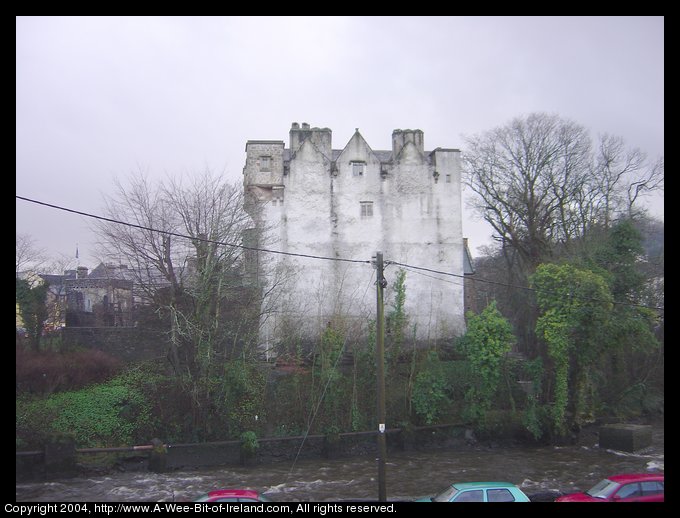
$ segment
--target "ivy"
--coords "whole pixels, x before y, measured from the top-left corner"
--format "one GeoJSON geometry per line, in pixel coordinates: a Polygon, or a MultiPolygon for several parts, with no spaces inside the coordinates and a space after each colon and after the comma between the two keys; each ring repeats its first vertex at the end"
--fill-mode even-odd
{"type": "Polygon", "coordinates": [[[243,359],[238,359],[225,363],[223,376],[220,381],[222,388],[216,411],[226,415],[233,430],[234,434],[246,431],[259,423],[263,423],[266,417],[265,406],[264,402],[266,381],[264,376],[257,370],[255,366],[243,359]]]}
{"type": "Polygon", "coordinates": [[[78,447],[104,447],[130,445],[139,440],[148,440],[149,436],[142,436],[151,430],[151,412],[150,405],[145,396],[129,384],[125,377],[118,377],[104,384],[96,385],[77,391],[57,393],[46,399],[38,400],[17,400],[17,430],[32,435],[30,442],[39,442],[49,435],[68,436],[74,439],[78,447]],[[28,425],[34,425],[31,431],[28,425]]]}
{"type": "Polygon", "coordinates": [[[343,353],[346,339],[342,331],[329,324],[324,331],[321,337],[320,346],[314,361],[313,377],[312,404],[316,405],[321,402],[320,410],[322,414],[318,416],[318,425],[322,427],[344,422],[347,417],[352,418],[345,411],[345,404],[348,399],[348,393],[350,389],[342,375],[338,363],[340,357],[343,353]]]}
{"type": "Polygon", "coordinates": [[[405,333],[408,320],[405,310],[406,292],[406,283],[405,285],[406,274],[405,270],[400,269],[392,286],[394,293],[394,300],[392,304],[392,309],[386,316],[385,329],[391,345],[388,351],[391,366],[392,370],[396,367],[405,341],[405,333]]]}
{"type": "Polygon", "coordinates": [[[539,403],[539,395],[541,392],[542,380],[544,372],[542,359],[538,357],[533,360],[527,361],[525,365],[525,370],[529,378],[531,384],[527,394],[527,404],[523,419],[523,424],[535,439],[539,439],[543,436],[544,430],[543,420],[544,414],[543,409],[539,403]]]}
{"type": "Polygon", "coordinates": [[[355,344],[353,348],[353,360],[350,415],[350,426],[353,431],[363,430],[373,426],[373,419],[375,415],[376,385],[376,359],[375,350],[377,333],[375,320],[369,320],[368,325],[367,342],[355,344]]]}
{"type": "Polygon", "coordinates": [[[259,444],[258,440],[257,435],[254,431],[246,431],[241,434],[240,438],[241,442],[241,451],[246,457],[250,457],[254,456],[257,452],[259,448],[259,444]]]}
{"type": "Polygon", "coordinates": [[[416,375],[412,393],[412,405],[417,415],[428,425],[435,422],[450,404],[450,399],[448,393],[448,385],[446,371],[436,352],[431,350],[426,357],[422,370],[416,375]]]}
{"type": "Polygon", "coordinates": [[[482,421],[492,405],[501,375],[502,360],[510,350],[515,339],[511,326],[498,310],[494,300],[478,315],[469,314],[468,329],[466,335],[461,341],[461,346],[469,361],[471,367],[477,378],[476,384],[468,389],[466,396],[469,406],[467,410],[467,415],[475,421],[482,421]]]}
{"type": "Polygon", "coordinates": [[[551,416],[554,433],[564,435],[571,424],[579,424],[585,416],[591,413],[592,401],[588,398],[590,378],[589,371],[606,347],[601,337],[602,328],[606,330],[612,307],[610,291],[603,277],[591,271],[579,269],[572,265],[545,264],[540,266],[532,277],[532,282],[537,291],[537,302],[542,313],[536,324],[536,333],[546,343],[547,353],[553,364],[553,392],[551,416]],[[567,409],[572,402],[574,409],[573,423],[567,422],[567,409]],[[575,400],[570,402],[570,392],[575,400]],[[570,391],[570,380],[574,388],[570,391]]]}

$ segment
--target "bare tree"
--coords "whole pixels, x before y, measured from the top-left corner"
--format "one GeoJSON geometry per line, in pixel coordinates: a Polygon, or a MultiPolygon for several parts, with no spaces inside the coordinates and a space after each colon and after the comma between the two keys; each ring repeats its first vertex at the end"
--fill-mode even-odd
{"type": "Polygon", "coordinates": [[[202,430],[215,414],[223,411],[218,405],[228,393],[228,389],[211,381],[230,361],[255,355],[256,350],[249,338],[257,335],[261,305],[262,290],[246,281],[250,278],[245,273],[243,240],[255,224],[245,209],[242,185],[225,183],[223,179],[207,171],[189,177],[152,182],[143,174],[132,175],[126,185],[117,180],[115,193],[106,199],[106,214],[111,221],[100,220],[96,225],[99,233],[101,254],[118,262],[127,261],[143,296],[167,323],[170,362],[191,402],[193,430],[202,430]]]}
{"type": "MultiPolygon", "coordinates": [[[[522,284],[538,265],[555,257],[577,254],[597,243],[615,220],[621,217],[639,217],[640,198],[663,188],[663,157],[650,165],[643,153],[636,149],[627,149],[621,138],[606,135],[600,138],[594,150],[586,128],[554,115],[537,113],[515,119],[503,126],[466,139],[467,145],[464,155],[465,179],[477,197],[471,201],[472,208],[492,226],[499,248],[496,254],[505,261],[508,276],[502,281],[509,284],[522,284]]],[[[513,313],[513,321],[521,341],[528,352],[534,351],[534,319],[529,293],[509,288],[498,296],[508,314],[513,313]]],[[[493,288],[496,295],[504,288],[493,288]]]]}
{"type": "Polygon", "coordinates": [[[568,247],[579,242],[594,229],[608,228],[615,219],[622,216],[630,218],[639,215],[638,205],[644,196],[664,188],[664,162],[662,157],[651,164],[639,149],[627,149],[622,138],[608,135],[601,136],[593,153],[588,131],[583,127],[554,115],[535,113],[523,118],[516,118],[506,125],[467,139],[467,149],[465,154],[466,182],[478,196],[472,203],[474,208],[493,228],[506,256],[525,273],[531,273],[539,263],[550,257],[556,246],[568,247]]]}
{"type": "MultiPolygon", "coordinates": [[[[145,302],[155,301],[162,287],[168,294],[161,306],[172,314],[177,305],[180,283],[175,273],[175,264],[182,264],[182,251],[174,252],[169,234],[174,232],[179,228],[175,215],[161,195],[161,185],[152,183],[142,171],[130,176],[126,186],[118,178],[114,179],[114,190],[111,196],[105,198],[104,213],[112,220],[133,224],[128,226],[98,219],[94,224],[99,240],[100,255],[131,266],[135,284],[141,299],[145,302]]],[[[175,321],[171,316],[171,341],[170,354],[173,367],[179,372],[179,357],[175,321]]]]}
{"type": "Polygon", "coordinates": [[[45,249],[37,246],[35,239],[28,234],[20,233],[16,233],[16,272],[17,276],[22,272],[29,270],[38,270],[43,266],[47,259],[47,255],[45,249]]]}
{"type": "Polygon", "coordinates": [[[152,301],[170,322],[170,359],[176,372],[198,379],[206,375],[216,353],[224,351],[225,338],[234,336],[235,328],[226,324],[225,317],[236,299],[244,305],[255,300],[247,301],[241,273],[242,250],[240,246],[245,230],[253,224],[244,210],[242,188],[236,184],[229,185],[208,171],[181,181],[170,178],[154,184],[142,173],[131,176],[127,184],[115,180],[115,193],[106,199],[106,215],[113,220],[130,223],[135,226],[102,221],[96,223],[100,239],[101,254],[118,262],[127,262],[146,301],[152,301]]]}
{"type": "Polygon", "coordinates": [[[187,273],[184,277],[183,288],[193,301],[190,316],[186,315],[184,319],[187,324],[180,328],[195,345],[197,367],[201,377],[206,375],[217,351],[215,344],[224,343],[229,333],[225,332],[222,319],[227,306],[238,300],[242,304],[247,301],[238,299],[245,294],[242,273],[243,250],[241,243],[244,233],[253,226],[251,218],[244,210],[243,190],[235,185],[226,184],[207,173],[191,179],[188,185],[183,185],[181,180],[169,180],[164,189],[164,196],[175,210],[180,221],[182,230],[190,239],[192,255],[189,259],[187,273]]]}
{"type": "Polygon", "coordinates": [[[473,202],[474,209],[495,229],[495,238],[506,248],[512,249],[511,257],[519,261],[522,271],[530,273],[550,255],[554,242],[572,239],[577,229],[573,217],[573,201],[582,191],[587,179],[590,151],[590,143],[587,132],[583,127],[555,116],[538,113],[524,118],[516,118],[507,125],[467,139],[465,158],[467,183],[479,197],[473,202]]]}
{"type": "Polygon", "coordinates": [[[74,256],[68,256],[62,253],[59,253],[56,258],[52,258],[49,262],[48,261],[43,269],[45,273],[59,275],[63,275],[66,270],[73,270],[76,268],[77,260],[74,256]]]}
{"type": "Polygon", "coordinates": [[[597,211],[605,228],[609,228],[611,222],[619,216],[631,218],[637,216],[636,203],[646,195],[663,189],[664,179],[664,161],[662,157],[650,164],[645,153],[636,148],[626,149],[624,140],[620,137],[605,134],[600,137],[594,162],[590,185],[590,189],[596,200],[597,211]]]}

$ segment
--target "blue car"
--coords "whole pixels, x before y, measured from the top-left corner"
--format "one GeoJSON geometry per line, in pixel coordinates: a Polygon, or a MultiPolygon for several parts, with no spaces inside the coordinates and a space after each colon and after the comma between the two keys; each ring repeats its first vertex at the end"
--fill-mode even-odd
{"type": "Polygon", "coordinates": [[[530,502],[530,500],[516,485],[505,482],[466,482],[462,483],[454,483],[443,491],[435,496],[418,499],[417,502],[530,502]]]}

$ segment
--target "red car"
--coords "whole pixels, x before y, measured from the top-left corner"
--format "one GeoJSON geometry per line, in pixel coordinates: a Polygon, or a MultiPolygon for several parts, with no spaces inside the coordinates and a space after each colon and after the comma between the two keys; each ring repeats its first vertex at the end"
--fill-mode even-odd
{"type": "Polygon", "coordinates": [[[268,502],[269,500],[261,494],[256,491],[251,490],[231,489],[222,489],[218,490],[215,490],[200,496],[193,502],[268,502]]]}
{"type": "Polygon", "coordinates": [[[584,493],[576,493],[557,497],[556,502],[663,502],[664,498],[664,473],[654,474],[620,474],[604,479],[584,493]]]}

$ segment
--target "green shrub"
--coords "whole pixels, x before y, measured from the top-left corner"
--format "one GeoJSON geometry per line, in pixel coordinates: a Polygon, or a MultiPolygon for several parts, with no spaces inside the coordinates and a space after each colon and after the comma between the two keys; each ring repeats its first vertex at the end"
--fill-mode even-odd
{"type": "Polygon", "coordinates": [[[144,394],[132,387],[127,379],[123,376],[102,384],[75,391],[54,394],[45,399],[17,398],[16,410],[17,437],[25,443],[34,445],[43,443],[51,436],[68,436],[74,439],[77,447],[97,447],[131,445],[138,440],[149,440],[144,434],[149,430],[151,421],[150,406],[144,394]]]}
{"type": "Polygon", "coordinates": [[[468,404],[465,413],[468,418],[475,422],[483,421],[486,413],[490,411],[496,403],[496,395],[502,372],[503,360],[515,341],[511,326],[498,310],[494,300],[478,315],[469,314],[468,330],[461,344],[472,369],[476,374],[476,383],[470,386],[466,393],[465,398],[468,404]]]}
{"type": "Polygon", "coordinates": [[[259,444],[256,433],[253,431],[247,431],[242,433],[240,437],[241,441],[241,450],[242,454],[246,457],[253,457],[257,452],[259,448],[259,444]]]}
{"type": "Polygon", "coordinates": [[[446,370],[435,351],[430,351],[427,356],[422,369],[416,376],[412,394],[412,400],[413,408],[419,418],[426,424],[431,424],[435,422],[450,404],[450,399],[448,394],[446,370]]]}

